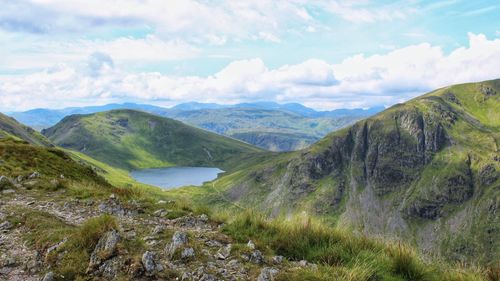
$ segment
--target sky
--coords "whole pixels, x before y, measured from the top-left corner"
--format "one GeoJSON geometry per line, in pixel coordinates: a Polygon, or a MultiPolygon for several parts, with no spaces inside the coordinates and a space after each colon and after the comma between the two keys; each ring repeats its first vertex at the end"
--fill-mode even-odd
{"type": "Polygon", "coordinates": [[[405,1],[335,0],[256,0],[252,1],[216,0],[0,0],[0,111],[20,111],[35,108],[61,108],[71,106],[100,105],[108,103],[134,102],[168,106],[191,101],[229,104],[258,101],[297,102],[319,110],[367,107],[383,105],[387,106],[404,101],[437,88],[453,84],[500,78],[500,2],[480,0],[405,1]]]}

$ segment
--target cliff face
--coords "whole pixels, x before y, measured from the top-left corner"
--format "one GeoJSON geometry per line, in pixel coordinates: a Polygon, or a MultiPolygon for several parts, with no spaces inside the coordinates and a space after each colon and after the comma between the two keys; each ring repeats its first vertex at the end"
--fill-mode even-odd
{"type": "Polygon", "coordinates": [[[498,258],[498,241],[492,237],[499,231],[500,220],[497,211],[499,207],[500,187],[498,178],[499,160],[498,148],[500,117],[499,80],[480,83],[459,85],[438,90],[404,104],[397,105],[375,116],[328,136],[307,150],[298,152],[285,160],[270,160],[265,169],[261,166],[242,180],[233,184],[226,193],[237,201],[257,203],[261,209],[268,209],[274,214],[285,212],[308,211],[366,234],[395,239],[411,240],[424,251],[441,254],[453,259],[472,259],[488,262],[498,258]],[[261,201],[249,199],[256,195],[260,196],[261,201]],[[236,189],[239,196],[233,197],[236,189]]]}

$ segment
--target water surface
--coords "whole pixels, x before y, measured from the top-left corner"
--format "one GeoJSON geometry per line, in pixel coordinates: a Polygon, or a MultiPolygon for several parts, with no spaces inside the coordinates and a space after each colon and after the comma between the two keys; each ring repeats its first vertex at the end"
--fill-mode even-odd
{"type": "Polygon", "coordinates": [[[192,185],[199,186],[206,182],[217,178],[218,174],[224,172],[218,168],[204,167],[169,167],[167,168],[145,169],[132,171],[130,174],[136,180],[143,183],[163,188],[164,189],[169,189],[192,185]]]}

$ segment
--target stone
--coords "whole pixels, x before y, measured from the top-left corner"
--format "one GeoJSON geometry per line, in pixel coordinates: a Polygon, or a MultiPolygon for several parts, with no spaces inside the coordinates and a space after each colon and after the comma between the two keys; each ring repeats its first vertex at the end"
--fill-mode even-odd
{"type": "Polygon", "coordinates": [[[15,193],[15,190],[11,189],[5,189],[7,190],[3,190],[2,193],[5,194],[10,194],[15,193]]]}
{"type": "Polygon", "coordinates": [[[127,215],[125,210],[121,205],[118,199],[110,199],[103,203],[99,204],[98,208],[100,212],[119,216],[123,216],[127,215]]]}
{"type": "Polygon", "coordinates": [[[209,247],[222,247],[222,245],[219,241],[213,240],[209,240],[205,242],[205,245],[209,247]]]}
{"type": "Polygon", "coordinates": [[[186,244],[187,244],[188,240],[187,235],[185,232],[181,231],[176,231],[173,236],[172,238],[172,242],[167,246],[166,251],[166,252],[170,259],[171,258],[172,258],[176,250],[180,247],[186,244]]]}
{"type": "Polygon", "coordinates": [[[102,264],[99,268],[98,273],[104,277],[109,280],[114,280],[114,279],[120,271],[121,265],[120,260],[117,256],[113,258],[108,260],[102,263],[102,264]]]}
{"type": "Polygon", "coordinates": [[[166,204],[167,202],[163,200],[160,200],[156,203],[159,204],[166,204]]]}
{"type": "Polygon", "coordinates": [[[253,241],[251,240],[249,240],[247,244],[247,247],[252,250],[255,250],[255,246],[256,247],[253,241]]]}
{"type": "Polygon", "coordinates": [[[206,222],[204,223],[208,222],[209,219],[207,215],[205,214],[203,214],[199,216],[199,220],[202,222],[206,222]]]}
{"type": "Polygon", "coordinates": [[[258,276],[257,281],[270,281],[274,280],[274,278],[279,272],[279,270],[275,268],[264,267],[261,271],[260,275],[258,276]]]}
{"type": "Polygon", "coordinates": [[[309,264],[308,263],[306,260],[302,260],[298,262],[298,266],[303,267],[305,267],[309,264]]]}
{"type": "Polygon", "coordinates": [[[40,177],[40,173],[39,173],[35,171],[36,172],[34,172],[27,178],[30,179],[35,179],[40,177]]]}
{"type": "Polygon", "coordinates": [[[56,250],[64,244],[67,240],[67,238],[64,239],[58,243],[48,248],[46,252],[46,255],[48,255],[52,252],[56,250]]]}
{"type": "Polygon", "coordinates": [[[193,248],[189,247],[191,248],[186,248],[182,251],[181,256],[182,259],[189,259],[194,257],[195,256],[195,252],[193,248]]]}
{"type": "Polygon", "coordinates": [[[2,189],[7,188],[12,186],[12,184],[10,180],[11,179],[9,179],[5,176],[0,176],[0,189],[2,189]]]}
{"type": "Polygon", "coordinates": [[[147,275],[153,275],[157,272],[163,271],[163,266],[155,261],[153,252],[147,251],[143,254],[142,259],[142,264],[147,275]]]}
{"type": "Polygon", "coordinates": [[[105,233],[99,240],[90,258],[89,266],[87,271],[89,272],[93,270],[103,262],[115,255],[117,245],[120,240],[120,236],[118,234],[116,230],[112,230],[105,233]]]}
{"type": "Polygon", "coordinates": [[[284,258],[284,257],[279,255],[277,256],[272,257],[272,262],[275,264],[281,264],[283,262],[284,258]]]}
{"type": "Polygon", "coordinates": [[[217,259],[224,260],[228,258],[229,257],[231,252],[232,246],[233,245],[229,244],[219,249],[215,256],[217,259]]]}
{"type": "Polygon", "coordinates": [[[152,232],[153,236],[154,235],[162,234],[164,232],[165,228],[165,227],[161,225],[156,225],[152,232]]]}
{"type": "Polygon", "coordinates": [[[159,217],[163,217],[167,215],[168,213],[169,212],[164,209],[160,209],[156,211],[152,214],[155,216],[159,217]]]}
{"type": "Polygon", "coordinates": [[[49,271],[49,272],[45,274],[41,281],[53,281],[55,277],[53,272],[51,271],[49,271]]]}
{"type": "Polygon", "coordinates": [[[250,256],[250,262],[257,264],[262,264],[264,262],[264,258],[262,254],[259,250],[254,250],[250,256]]]}
{"type": "Polygon", "coordinates": [[[8,221],[6,221],[0,224],[0,232],[5,232],[12,228],[12,224],[8,221]]]}

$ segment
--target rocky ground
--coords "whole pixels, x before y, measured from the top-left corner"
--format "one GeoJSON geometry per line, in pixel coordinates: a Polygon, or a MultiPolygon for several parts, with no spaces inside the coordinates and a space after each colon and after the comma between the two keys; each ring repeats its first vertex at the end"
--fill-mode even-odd
{"type": "Polygon", "coordinates": [[[195,215],[191,213],[174,219],[168,219],[169,209],[165,208],[169,202],[159,201],[157,209],[150,214],[143,211],[140,204],[132,201],[123,202],[114,194],[105,199],[95,201],[90,199],[83,200],[71,199],[60,200],[64,198],[64,190],[33,194],[20,186],[4,190],[0,194],[0,280],[41,280],[48,281],[61,279],[51,269],[50,263],[46,262],[49,253],[57,250],[66,243],[66,238],[42,250],[27,242],[25,236],[29,229],[21,224],[17,225],[6,219],[24,215],[17,210],[34,210],[55,216],[69,226],[79,226],[90,218],[105,214],[109,214],[117,218],[118,228],[105,233],[99,240],[88,262],[87,277],[91,280],[111,280],[119,278],[133,280],[272,280],[281,271],[308,266],[312,266],[305,261],[297,262],[289,262],[280,256],[264,255],[251,240],[245,245],[235,243],[221,231],[222,224],[211,220],[207,215],[195,215]],[[139,259],[134,257],[120,245],[140,240],[145,249],[139,259]]]}

